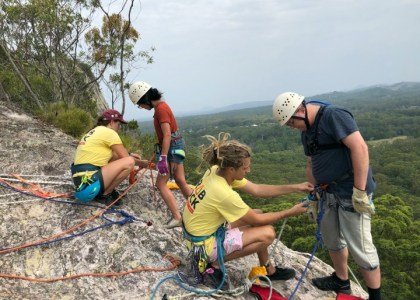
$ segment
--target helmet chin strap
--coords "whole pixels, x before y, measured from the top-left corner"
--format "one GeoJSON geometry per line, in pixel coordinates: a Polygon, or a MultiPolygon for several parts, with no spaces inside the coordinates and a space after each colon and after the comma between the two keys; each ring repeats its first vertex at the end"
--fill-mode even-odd
{"type": "Polygon", "coordinates": [[[291,117],[294,119],[303,120],[305,123],[307,131],[310,129],[310,125],[309,122],[307,108],[306,103],[307,102],[303,101],[302,104],[305,110],[305,117],[293,116],[291,117]]]}
{"type": "Polygon", "coordinates": [[[306,103],[307,102],[303,101],[302,104],[305,109],[305,116],[304,120],[307,130],[308,132],[310,128],[310,126],[308,117],[308,113],[306,103]]]}

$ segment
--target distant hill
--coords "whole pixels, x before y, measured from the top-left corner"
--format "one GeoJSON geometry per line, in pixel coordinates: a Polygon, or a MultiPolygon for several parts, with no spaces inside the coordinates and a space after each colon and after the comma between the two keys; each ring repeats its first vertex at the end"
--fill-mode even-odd
{"type": "MultiPolygon", "coordinates": [[[[358,98],[383,97],[396,95],[400,92],[407,93],[420,93],[420,82],[401,82],[390,85],[376,85],[354,89],[347,91],[340,91],[342,92],[335,91],[323,94],[308,96],[306,94],[306,98],[311,99],[317,99],[338,101],[344,101],[353,98],[358,98]]],[[[230,105],[216,108],[210,110],[205,114],[200,111],[196,113],[188,113],[183,115],[178,113],[177,116],[183,117],[201,115],[217,114],[217,113],[243,109],[267,106],[271,106],[274,100],[268,100],[266,101],[256,101],[240,103],[230,105]]],[[[420,104],[420,98],[419,100],[419,106],[420,104]]]]}
{"type": "MultiPolygon", "coordinates": [[[[342,106],[349,109],[356,114],[360,112],[365,113],[370,112],[374,113],[388,111],[395,111],[401,109],[420,108],[420,82],[402,82],[389,85],[378,85],[340,92],[336,91],[328,93],[310,96],[306,96],[306,100],[319,100],[342,106]]],[[[216,126],[221,122],[229,123],[233,124],[238,118],[243,119],[249,116],[248,123],[262,117],[267,122],[274,122],[271,116],[271,107],[273,100],[261,101],[248,102],[217,108],[205,114],[187,115],[176,115],[181,129],[187,129],[184,125],[195,127],[216,126]]],[[[147,133],[153,132],[153,126],[151,121],[139,121],[142,132],[147,133]]]]}
{"type": "Polygon", "coordinates": [[[201,111],[194,113],[195,112],[184,113],[186,114],[178,113],[176,114],[177,116],[182,117],[193,116],[198,115],[206,115],[235,110],[240,110],[250,108],[260,107],[267,106],[271,105],[273,101],[271,100],[267,100],[269,101],[256,101],[240,103],[216,108],[208,110],[205,114],[201,111]]]}
{"type": "MultiPolygon", "coordinates": [[[[365,101],[374,100],[380,98],[392,98],[406,96],[411,96],[420,95],[420,82],[401,82],[390,85],[375,85],[373,86],[360,88],[348,91],[338,92],[336,91],[328,93],[311,96],[306,98],[315,99],[320,99],[336,103],[345,102],[351,100],[361,100],[365,101]]],[[[420,96],[417,100],[417,105],[420,105],[420,96]]]]}

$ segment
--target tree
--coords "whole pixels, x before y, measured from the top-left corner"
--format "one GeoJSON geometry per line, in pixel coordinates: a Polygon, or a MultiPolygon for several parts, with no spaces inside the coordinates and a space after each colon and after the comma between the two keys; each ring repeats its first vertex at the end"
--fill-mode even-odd
{"type": "Polygon", "coordinates": [[[42,108],[43,106],[42,102],[39,100],[38,96],[34,93],[30,84],[26,77],[18,66],[15,62],[7,47],[3,42],[4,41],[0,41],[0,50],[2,50],[5,54],[9,62],[17,75],[27,89],[33,100],[37,103],[38,107],[42,108]]]}
{"type": "MultiPolygon", "coordinates": [[[[96,2],[104,15],[102,19],[103,23],[101,29],[95,27],[89,30],[84,37],[89,47],[89,53],[91,54],[89,58],[92,63],[97,65],[96,73],[103,74],[108,65],[117,70],[115,73],[111,73],[107,79],[103,78],[104,82],[111,92],[111,101],[113,109],[116,101],[121,97],[122,103],[122,107],[121,111],[124,115],[125,107],[125,95],[124,91],[129,86],[125,84],[125,80],[130,69],[125,69],[125,64],[129,64],[139,58],[145,59],[147,63],[152,63],[153,59],[147,51],[143,51],[138,53],[134,53],[134,48],[135,44],[140,37],[139,33],[131,24],[131,17],[134,0],[124,1],[121,9],[118,13],[110,14],[106,11],[100,1],[96,2]],[[123,18],[122,14],[126,8],[128,4],[127,15],[127,19],[123,18]]],[[[150,51],[154,51],[153,47],[150,51]]]]}

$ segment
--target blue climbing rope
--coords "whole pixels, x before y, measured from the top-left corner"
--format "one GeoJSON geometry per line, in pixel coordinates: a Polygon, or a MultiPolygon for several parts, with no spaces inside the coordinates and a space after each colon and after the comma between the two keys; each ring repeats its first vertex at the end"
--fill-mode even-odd
{"type": "MultiPolygon", "coordinates": [[[[122,210],[118,210],[110,208],[103,212],[102,216],[100,217],[107,221],[107,223],[87,230],[81,232],[76,234],[72,234],[68,236],[59,238],[44,242],[31,245],[30,247],[46,245],[57,242],[77,237],[103,228],[109,226],[116,224],[123,225],[137,220],[135,217],[122,210]],[[120,220],[114,221],[106,217],[106,215],[111,213],[116,214],[120,214],[123,218],[120,220]]],[[[6,185],[0,184],[0,186],[23,194],[39,198],[50,201],[72,205],[80,205],[92,207],[97,208],[104,208],[97,205],[74,202],[63,201],[54,199],[44,198],[40,196],[27,192],[21,191],[12,187],[6,185]]],[[[12,248],[0,248],[0,251],[11,249],[12,248]]]]}
{"type": "Polygon", "coordinates": [[[316,242],[315,242],[313,250],[310,257],[300,278],[295,288],[292,293],[288,298],[288,300],[292,300],[296,293],[305,276],[311,262],[314,256],[316,251],[319,244],[322,246],[322,237],[320,228],[321,226],[321,221],[324,213],[323,202],[323,194],[319,187],[315,187],[322,193],[320,193],[321,195],[319,200],[320,202],[320,210],[317,216],[317,230],[315,235],[316,237],[316,242]]]}

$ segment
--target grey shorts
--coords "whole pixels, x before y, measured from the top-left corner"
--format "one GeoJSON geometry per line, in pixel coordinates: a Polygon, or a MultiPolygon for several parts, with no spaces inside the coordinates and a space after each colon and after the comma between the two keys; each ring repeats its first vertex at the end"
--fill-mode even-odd
{"type": "MultiPolygon", "coordinates": [[[[323,206],[324,212],[321,223],[321,232],[323,241],[329,251],[337,251],[347,247],[352,257],[359,267],[368,270],[375,270],[379,265],[379,259],[376,248],[373,243],[371,232],[371,217],[368,213],[361,214],[347,209],[343,209],[344,205],[334,194],[324,193],[324,201],[323,206]]],[[[373,197],[370,193],[369,198],[373,197]]]]}

